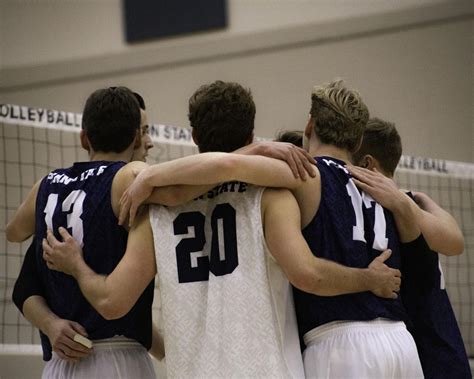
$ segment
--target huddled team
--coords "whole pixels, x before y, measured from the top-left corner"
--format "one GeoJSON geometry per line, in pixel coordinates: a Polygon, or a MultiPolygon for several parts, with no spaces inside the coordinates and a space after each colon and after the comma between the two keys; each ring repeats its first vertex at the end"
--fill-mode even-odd
{"type": "Polygon", "coordinates": [[[463,253],[463,236],[454,218],[425,194],[400,191],[392,179],[402,151],[400,138],[393,124],[370,116],[359,93],[338,80],[313,88],[309,120],[303,133],[287,132],[276,142],[253,142],[255,107],[250,91],[235,83],[218,81],[200,87],[189,100],[189,120],[200,154],[150,166],[143,162],[152,144],[147,132],[145,104],[141,96],[124,87],[101,88],[89,96],[83,114],[81,141],[91,160],[53,171],[36,183],[7,226],[7,239],[18,243],[34,235],[13,292],[14,303],[31,323],[39,328],[46,363],[43,378],[85,378],[98,377],[155,378],[149,353],[159,360],[166,356],[167,377],[173,378],[261,377],[280,378],[467,378],[471,377],[466,351],[445,288],[438,254],[455,255],[463,253]],[[152,305],[155,279],[158,283],[161,304],[162,336],[152,321],[152,305]]]}

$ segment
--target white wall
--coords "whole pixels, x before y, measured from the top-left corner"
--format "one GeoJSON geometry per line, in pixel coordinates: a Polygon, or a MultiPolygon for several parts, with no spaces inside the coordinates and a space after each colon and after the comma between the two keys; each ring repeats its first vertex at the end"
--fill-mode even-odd
{"type": "MultiPolygon", "coordinates": [[[[88,94],[98,87],[122,84],[141,92],[146,98],[151,121],[182,126],[187,126],[187,99],[200,84],[219,79],[237,81],[252,89],[257,106],[256,135],[271,137],[279,129],[304,127],[309,107],[309,95],[312,85],[340,76],[363,94],[372,114],[396,122],[402,136],[406,154],[473,162],[473,23],[472,2],[447,1],[439,2],[417,2],[421,9],[406,6],[415,2],[400,2],[405,8],[388,12],[379,8],[377,15],[370,15],[378,5],[395,3],[363,0],[360,5],[366,14],[357,16],[353,1],[337,2],[345,10],[347,18],[340,20],[327,2],[316,2],[325,6],[329,19],[323,22],[306,1],[230,1],[235,33],[211,33],[204,36],[173,39],[128,49],[117,41],[117,35],[105,27],[104,33],[98,33],[93,24],[88,25],[99,41],[114,40],[103,48],[109,54],[102,56],[87,56],[100,48],[85,35],[63,38],[61,32],[68,36],[80,24],[69,24],[70,14],[64,10],[54,18],[66,20],[55,33],[63,48],[49,52],[39,31],[37,46],[31,46],[41,59],[62,59],[60,55],[81,53],[79,57],[68,62],[52,62],[48,64],[6,67],[0,73],[0,101],[80,112],[88,94]],[[263,17],[260,26],[271,29],[275,22],[293,24],[301,19],[310,23],[273,30],[246,31],[259,17],[263,17]],[[284,13],[272,12],[272,8],[285,9],[284,13]],[[251,9],[260,9],[261,13],[252,14],[251,9]],[[269,15],[268,19],[262,16],[264,9],[269,15]]],[[[93,7],[98,19],[105,17],[107,7],[117,8],[117,1],[82,1],[88,11],[84,11],[76,2],[64,2],[83,18],[93,7]]],[[[108,13],[109,24],[119,24],[120,12],[108,13]]],[[[15,60],[25,62],[28,56],[18,49],[15,60]]],[[[21,40],[28,34],[27,25],[17,30],[21,40]]],[[[36,7],[39,2],[18,2],[36,7]]],[[[53,12],[51,2],[44,12],[53,12]]],[[[29,59],[36,59],[35,53],[29,59]]]]}
{"type": "Polygon", "coordinates": [[[194,42],[205,36],[225,36],[317,22],[326,22],[338,19],[347,19],[355,16],[377,14],[393,10],[416,8],[426,4],[447,3],[453,0],[349,0],[228,0],[228,15],[229,25],[226,30],[205,33],[197,36],[180,37],[159,41],[130,45],[125,42],[121,0],[77,0],[73,1],[43,0],[1,0],[0,4],[3,22],[0,23],[1,49],[4,54],[2,63],[4,67],[31,65],[131,51],[136,49],[170,45],[179,42],[194,42]]]}

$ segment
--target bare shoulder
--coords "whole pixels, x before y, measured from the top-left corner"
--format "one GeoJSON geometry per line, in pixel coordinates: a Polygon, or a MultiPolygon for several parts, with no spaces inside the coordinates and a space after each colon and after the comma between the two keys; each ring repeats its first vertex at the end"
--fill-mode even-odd
{"type": "Polygon", "coordinates": [[[118,214],[118,204],[121,197],[124,192],[130,185],[138,174],[140,172],[149,166],[145,163],[140,161],[134,161],[129,163],[128,163],[119,170],[115,176],[112,183],[111,195],[112,206],[117,216],[118,214]]]}
{"type": "Polygon", "coordinates": [[[127,188],[139,172],[140,172],[149,166],[144,162],[138,161],[134,161],[128,163],[119,170],[116,175],[113,181],[112,187],[113,191],[117,191],[122,192],[127,188]]]}
{"type": "Polygon", "coordinates": [[[141,161],[132,161],[123,166],[117,173],[117,175],[125,176],[133,174],[135,177],[136,175],[135,174],[150,166],[146,163],[141,161]]]}

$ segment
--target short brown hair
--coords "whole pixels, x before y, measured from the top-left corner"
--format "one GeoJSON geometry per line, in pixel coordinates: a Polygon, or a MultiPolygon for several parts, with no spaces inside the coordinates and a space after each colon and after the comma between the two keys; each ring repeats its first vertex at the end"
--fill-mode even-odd
{"type": "Polygon", "coordinates": [[[254,128],[254,123],[256,108],[250,90],[243,88],[240,84],[232,82],[215,81],[214,83],[201,86],[191,97],[189,101],[189,112],[188,117],[199,147],[200,152],[216,151],[229,152],[233,151],[245,145],[252,135],[254,128]]]}
{"type": "Polygon", "coordinates": [[[82,117],[82,129],[86,132],[90,145],[95,151],[120,153],[126,150],[133,142],[138,130],[140,130],[140,114],[139,103],[131,90],[125,87],[111,87],[96,90],[87,98],[82,117]]]}
{"type": "Polygon", "coordinates": [[[342,80],[336,80],[332,82],[321,86],[314,86],[311,98],[312,101],[310,113],[314,121],[315,132],[321,142],[339,147],[352,152],[356,149],[361,138],[367,122],[369,118],[369,112],[359,93],[357,91],[346,88],[342,80]]]}
{"type": "Polygon", "coordinates": [[[276,140],[278,142],[284,142],[291,143],[296,146],[301,147],[303,146],[303,135],[304,135],[303,131],[299,131],[293,130],[295,131],[283,131],[278,134],[276,140]]]}
{"type": "Polygon", "coordinates": [[[394,173],[400,159],[402,152],[401,138],[396,128],[394,123],[389,122],[376,118],[371,118],[367,124],[362,143],[358,151],[352,155],[354,163],[360,162],[361,159],[366,155],[372,155],[378,162],[382,169],[392,176],[394,173]]]}

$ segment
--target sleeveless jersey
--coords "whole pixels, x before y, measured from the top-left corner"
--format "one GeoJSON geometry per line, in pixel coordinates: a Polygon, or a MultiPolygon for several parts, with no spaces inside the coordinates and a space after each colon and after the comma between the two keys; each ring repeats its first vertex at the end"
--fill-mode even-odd
{"type": "MultiPolygon", "coordinates": [[[[37,269],[45,290],[48,305],[59,317],[79,322],[87,331],[90,339],[103,339],[121,335],[137,340],[147,348],[151,347],[151,307],[153,299],[153,280],[149,285],[130,312],[122,318],[115,320],[106,320],[93,308],[82,294],[76,280],[69,275],[48,269],[42,257],[41,241],[46,235],[47,228],[54,231],[56,238],[61,239],[57,231],[61,225],[82,245],[84,260],[97,274],[108,274],[112,272],[125,253],[128,233],[120,226],[111,206],[111,186],[116,172],[126,164],[121,162],[92,161],[76,163],[72,167],[56,170],[48,174],[42,181],[39,188],[36,203],[36,239],[37,269]]],[[[51,346],[46,336],[41,336],[45,361],[51,358],[51,346]]]]}
{"type": "Polygon", "coordinates": [[[453,378],[471,378],[471,372],[467,355],[462,338],[446,289],[442,270],[437,253],[430,249],[421,235],[416,241],[402,245],[402,281],[400,295],[412,323],[408,328],[415,340],[423,370],[424,375],[427,379],[452,377],[453,378]]]}
{"type": "MultiPolygon", "coordinates": [[[[393,268],[400,269],[399,239],[392,215],[366,194],[357,189],[349,173],[344,167],[345,162],[329,157],[316,157],[321,179],[321,198],[319,208],[315,217],[303,230],[303,234],[314,255],[323,258],[334,261],[349,267],[366,268],[374,258],[387,248],[392,250],[392,256],[384,263],[393,268]]],[[[407,321],[406,313],[399,298],[395,300],[380,298],[369,292],[328,297],[312,295],[294,288],[294,297],[300,337],[309,331],[321,325],[334,321],[365,321],[381,318],[407,321]]]]}
{"type": "Polygon", "coordinates": [[[150,217],[153,230],[161,300],[168,376],[173,378],[212,377],[260,377],[287,378],[304,376],[290,284],[269,254],[264,239],[261,215],[261,199],[264,188],[252,186],[241,182],[229,182],[220,185],[199,198],[182,206],[170,208],[151,206],[150,217]]]}

